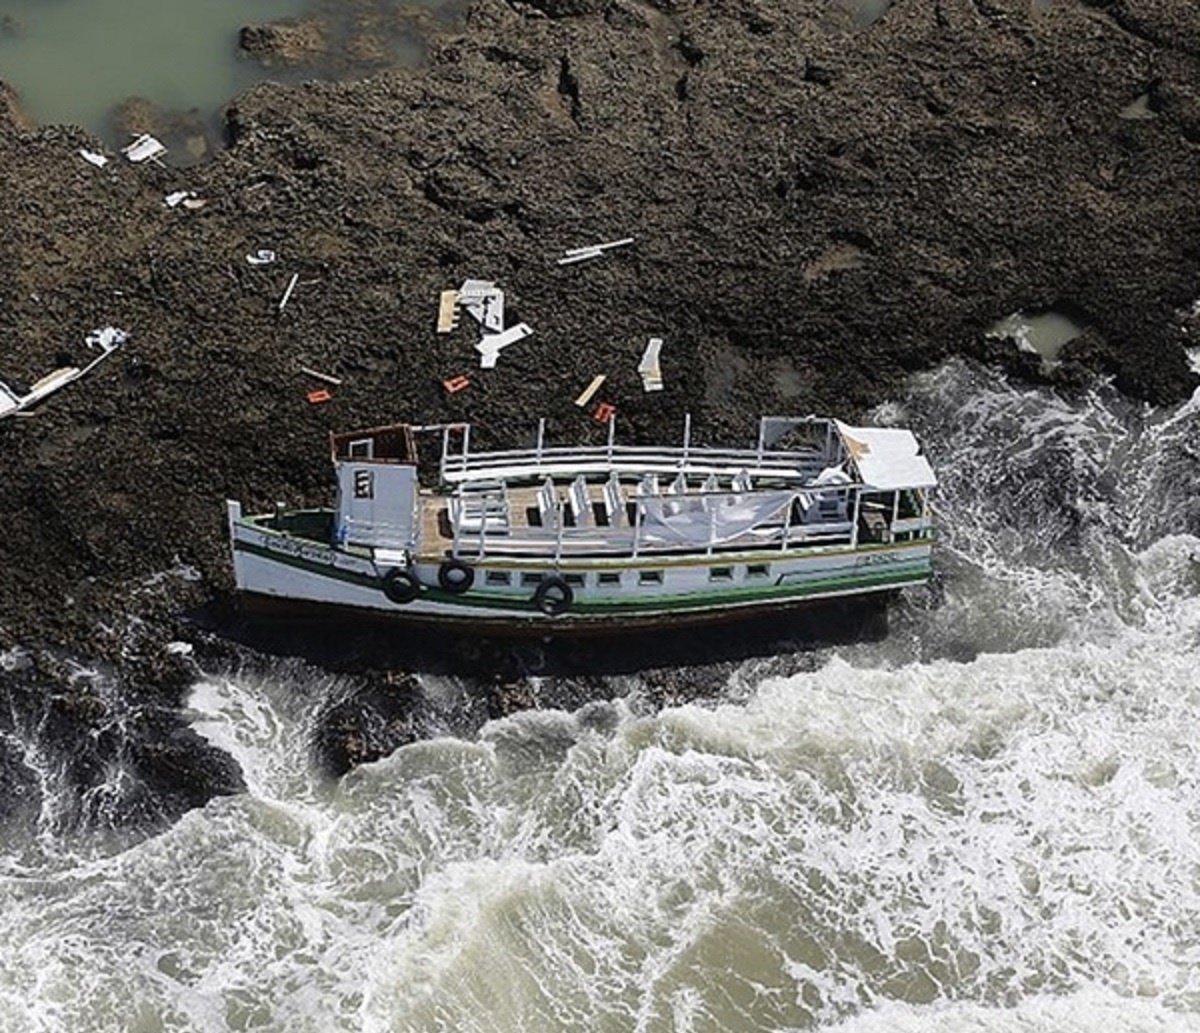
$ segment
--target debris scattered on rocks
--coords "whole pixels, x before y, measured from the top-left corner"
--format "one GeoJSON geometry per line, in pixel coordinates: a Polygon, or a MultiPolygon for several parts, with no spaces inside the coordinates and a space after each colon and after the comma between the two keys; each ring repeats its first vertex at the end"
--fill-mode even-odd
{"type": "Polygon", "coordinates": [[[495,367],[501,350],[529,336],[534,332],[526,323],[520,323],[500,333],[486,333],[476,346],[476,350],[481,353],[481,368],[489,369],[495,367]]]}
{"type": "Polygon", "coordinates": [[[286,306],[299,280],[299,273],[294,273],[291,278],[278,305],[278,311],[282,312],[286,306]]]}
{"type": "Polygon", "coordinates": [[[260,249],[255,252],[246,256],[247,263],[253,266],[258,266],[271,264],[275,262],[277,257],[276,252],[270,249],[260,249]]]}
{"type": "Polygon", "coordinates": [[[480,325],[486,333],[500,333],[504,328],[504,293],[492,281],[466,280],[457,293],[457,304],[462,306],[480,325]]]}
{"type": "Polygon", "coordinates": [[[459,293],[455,290],[443,290],[440,296],[437,329],[437,333],[448,333],[457,328],[459,320],[458,306],[459,302],[459,293]]]}
{"type": "Polygon", "coordinates": [[[596,244],[565,251],[564,256],[556,261],[561,266],[573,264],[601,257],[610,250],[631,245],[635,239],[631,237],[614,241],[596,244]]]}
{"type": "Polygon", "coordinates": [[[455,394],[465,389],[469,386],[470,382],[469,378],[463,375],[460,375],[445,379],[442,383],[444,389],[448,395],[455,394]]]}
{"type": "Polygon", "coordinates": [[[157,158],[166,153],[167,149],[159,140],[148,134],[142,134],[126,147],[122,148],[122,152],[130,162],[138,163],[157,158]]]}
{"type": "Polygon", "coordinates": [[[601,402],[592,413],[592,419],[596,422],[602,424],[606,424],[610,422],[614,416],[617,408],[611,403],[601,402]]]}
{"type": "Polygon", "coordinates": [[[637,368],[642,379],[645,392],[661,391],[663,387],[663,380],[660,365],[660,352],[663,342],[661,338],[651,337],[637,368]]]}
{"type": "Polygon", "coordinates": [[[0,418],[19,413],[71,382],[85,375],[126,342],[128,338],[126,331],[113,327],[106,327],[92,331],[85,339],[87,345],[101,349],[101,355],[83,367],[69,366],[55,370],[43,377],[25,392],[19,393],[4,382],[0,382],[0,418]]]}
{"type": "Polygon", "coordinates": [[[187,203],[198,199],[194,191],[186,190],[181,190],[170,193],[164,197],[164,205],[169,208],[176,208],[182,204],[188,207],[196,207],[187,203]]]}
{"type": "Polygon", "coordinates": [[[327,389],[318,389],[307,392],[306,399],[310,405],[318,405],[327,403],[332,400],[332,395],[327,389]]]}
{"type": "Polygon", "coordinates": [[[91,151],[87,149],[80,149],[78,152],[83,159],[97,168],[102,168],[107,165],[109,159],[103,153],[91,151]]]}
{"type": "Polygon", "coordinates": [[[574,404],[581,408],[586,408],[588,404],[602,385],[603,385],[607,378],[607,374],[597,374],[589,384],[580,394],[575,400],[574,404]]]}
{"type": "Polygon", "coordinates": [[[339,386],[343,383],[342,379],[333,375],[319,371],[307,366],[301,366],[300,371],[304,374],[335,386],[339,386]]]}

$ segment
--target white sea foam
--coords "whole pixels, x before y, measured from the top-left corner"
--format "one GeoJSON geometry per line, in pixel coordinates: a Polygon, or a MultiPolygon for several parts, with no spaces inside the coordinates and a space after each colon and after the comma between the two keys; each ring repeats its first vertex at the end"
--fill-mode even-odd
{"type": "Polygon", "coordinates": [[[1175,489],[1196,432],[1193,408],[1147,415],[1103,393],[1072,404],[955,364],[919,381],[896,413],[917,426],[945,474],[943,584],[905,596],[886,641],[831,649],[808,673],[737,682],[730,702],[638,716],[618,701],[578,713],[528,712],[489,724],[474,743],[449,738],[412,745],[333,784],[313,772],[307,752],[313,716],[340,686],[290,667],[275,678],[209,679],[194,688],[193,726],[239,762],[249,791],[192,813],[160,836],[116,853],[66,854],[0,872],[0,1030],[398,1031],[825,1029],[839,1033],[1070,1033],[1104,1029],[1168,1033],[1200,1027],[1200,835],[1200,683],[1194,673],[1200,618],[1191,501],[1175,489]]]}

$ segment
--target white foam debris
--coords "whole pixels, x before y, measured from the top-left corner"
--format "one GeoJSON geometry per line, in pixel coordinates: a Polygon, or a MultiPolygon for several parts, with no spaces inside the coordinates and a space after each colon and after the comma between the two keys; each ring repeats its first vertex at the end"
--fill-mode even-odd
{"type": "Polygon", "coordinates": [[[495,367],[500,353],[505,348],[531,335],[533,331],[526,323],[519,323],[508,329],[499,333],[484,335],[476,347],[481,356],[481,368],[489,369],[495,367]]]}
{"type": "Polygon", "coordinates": [[[122,148],[122,152],[131,163],[138,163],[157,158],[166,153],[167,149],[161,142],[151,135],[147,134],[142,134],[126,147],[122,148]]]}
{"type": "Polygon", "coordinates": [[[468,312],[483,329],[485,333],[499,334],[504,328],[504,292],[491,281],[475,280],[466,280],[458,291],[457,304],[468,312]]]}
{"type": "Polygon", "coordinates": [[[179,190],[166,195],[164,199],[164,206],[170,208],[174,208],[179,206],[190,199],[195,199],[197,195],[193,191],[187,190],[179,190]]]}
{"type": "Polygon", "coordinates": [[[639,364],[637,370],[642,379],[645,392],[661,391],[663,387],[663,380],[660,365],[660,353],[663,342],[662,338],[652,337],[649,341],[639,364]]]}
{"type": "Polygon", "coordinates": [[[102,168],[107,165],[109,160],[107,156],[102,153],[93,151],[86,149],[80,149],[78,153],[87,162],[98,168],[102,168]]]}
{"type": "Polygon", "coordinates": [[[246,255],[246,262],[252,266],[259,266],[271,264],[275,262],[277,258],[276,252],[271,249],[259,249],[253,253],[246,255]]]}

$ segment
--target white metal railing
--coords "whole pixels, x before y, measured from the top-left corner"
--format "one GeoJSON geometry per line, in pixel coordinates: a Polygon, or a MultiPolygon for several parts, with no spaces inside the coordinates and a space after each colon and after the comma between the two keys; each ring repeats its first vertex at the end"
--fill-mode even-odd
{"type": "MultiPolygon", "coordinates": [[[[681,446],[619,446],[615,444],[615,418],[609,420],[605,446],[546,446],[544,418],[538,424],[536,443],[532,449],[470,452],[471,427],[467,424],[443,425],[442,455],[438,467],[443,484],[454,484],[484,477],[492,478],[613,474],[673,473],[734,476],[744,471],[753,476],[772,475],[789,479],[807,478],[844,458],[828,425],[825,430],[823,447],[811,445],[785,450],[765,448],[765,420],[755,448],[699,448],[692,446],[690,413],[685,416],[681,446]]],[[[809,419],[794,422],[822,422],[809,419]]]]}
{"type": "Polygon", "coordinates": [[[696,476],[719,475],[734,476],[744,471],[752,477],[773,476],[789,480],[812,478],[831,461],[816,451],[806,454],[795,452],[759,452],[753,449],[698,449],[625,446],[600,447],[564,447],[443,455],[440,474],[444,483],[453,484],[483,478],[529,477],[591,475],[641,475],[647,473],[682,473],[696,476]]]}

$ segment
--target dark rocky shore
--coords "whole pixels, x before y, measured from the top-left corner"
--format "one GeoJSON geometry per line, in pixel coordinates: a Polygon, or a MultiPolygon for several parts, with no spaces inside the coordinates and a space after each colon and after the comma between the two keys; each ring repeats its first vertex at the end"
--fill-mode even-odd
{"type": "MultiPolygon", "coordinates": [[[[227,109],[228,150],[189,168],[84,163],[76,151],[98,142],[73,128],[29,126],[12,91],[0,91],[0,379],[29,382],[81,351],[86,332],[109,323],[128,329],[131,342],[104,366],[25,417],[1,422],[0,650],[21,644],[30,652],[19,672],[0,672],[0,696],[14,702],[0,722],[41,721],[65,750],[83,730],[112,726],[114,697],[132,714],[133,767],[181,808],[236,785],[236,775],[187,738],[174,714],[192,669],[164,646],[175,637],[198,641],[196,613],[211,627],[231,584],[221,501],[234,496],[255,507],[329,499],[328,431],[394,420],[472,419],[485,441],[514,441],[545,415],[558,435],[584,441],[604,434],[570,403],[594,373],[606,372],[622,435],[648,441],[675,434],[687,410],[703,439],[747,439],[760,412],[829,412],[851,417],[899,392],[906,376],[957,352],[1039,378],[1039,364],[983,332],[1013,310],[1069,306],[1091,329],[1066,347],[1052,378],[1068,392],[1103,374],[1129,395],[1161,404],[1192,391],[1180,313],[1200,295],[1200,18],[1192,0],[1058,1],[1044,10],[1026,0],[899,0],[880,22],[860,29],[830,0],[641,3],[636,0],[477,0],[460,26],[429,35],[427,68],[381,73],[363,82],[255,87],[227,109]],[[469,334],[433,334],[438,292],[469,277],[493,278],[508,291],[509,314],[536,329],[491,372],[477,371],[469,334]],[[600,262],[560,269],[552,259],[565,248],[630,235],[637,245],[600,262]],[[647,335],[663,335],[664,393],[644,395],[634,369],[647,335]],[[329,405],[309,406],[301,364],[345,378],[329,405]],[[164,207],[164,195],[185,188],[208,202],[200,211],[164,207]],[[71,677],[63,655],[103,665],[105,679],[71,677]],[[465,371],[473,386],[447,400],[439,381],[465,371]],[[277,264],[253,269],[244,256],[262,247],[279,252],[277,264]],[[276,305],[293,272],[301,281],[284,312],[276,305]],[[1152,118],[1119,117],[1143,94],[1152,118]]],[[[393,671],[367,673],[363,687],[386,732],[357,744],[351,701],[331,724],[347,764],[411,735],[414,685],[393,671]]],[[[260,29],[242,36],[261,55],[277,41],[311,36],[260,29]]],[[[243,663],[241,647],[204,635],[202,652],[243,663]]],[[[530,701],[493,687],[494,708],[530,701]]]]}

